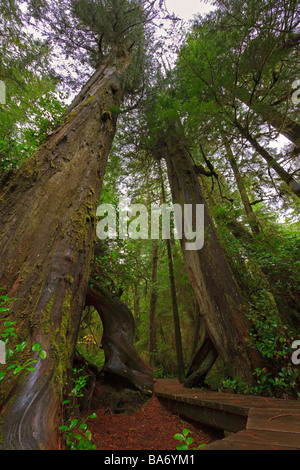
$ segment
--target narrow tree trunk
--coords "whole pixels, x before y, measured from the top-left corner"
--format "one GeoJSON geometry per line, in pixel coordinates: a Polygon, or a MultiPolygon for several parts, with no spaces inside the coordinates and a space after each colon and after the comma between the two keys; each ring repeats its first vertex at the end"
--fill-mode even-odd
{"type": "MultiPolygon", "coordinates": [[[[167,252],[168,256],[169,270],[169,275],[171,295],[174,326],[177,363],[178,378],[179,382],[183,382],[185,374],[184,367],[184,362],[182,344],[182,340],[179,315],[175,281],[172,252],[171,241],[170,239],[166,239],[167,252]]],[[[161,164],[159,160],[159,168],[161,184],[162,197],[162,201],[165,205],[166,201],[165,190],[164,185],[161,164]]]]}
{"type": "Polygon", "coordinates": [[[16,176],[9,181],[1,195],[0,206],[1,233],[0,250],[1,255],[0,286],[5,288],[6,294],[16,299],[11,310],[11,318],[17,322],[18,340],[42,344],[47,352],[47,359],[39,359],[35,371],[17,375],[9,374],[1,386],[2,447],[12,449],[54,449],[57,445],[58,412],[69,374],[88,283],[90,261],[95,237],[96,211],[108,155],[115,132],[116,118],[110,111],[111,106],[117,106],[122,102],[124,80],[130,59],[126,51],[121,51],[120,55],[103,62],[77,98],[63,124],[51,135],[34,155],[24,163],[16,176]],[[116,75],[120,78],[119,90],[110,86],[116,75]]]}
{"type": "Polygon", "coordinates": [[[154,363],[154,355],[156,344],[156,329],[155,318],[157,299],[157,280],[158,258],[158,243],[154,241],[152,252],[152,274],[151,283],[150,304],[149,327],[149,362],[152,366],[154,363]]]}
{"type": "MultiPolygon", "coordinates": [[[[134,287],[134,307],[133,312],[134,310],[134,317],[136,326],[137,328],[139,326],[140,320],[140,296],[138,284],[139,283],[135,282],[134,287]]],[[[135,342],[139,340],[139,336],[136,328],[135,338],[135,342]]]]}
{"type": "Polygon", "coordinates": [[[134,340],[135,326],[134,319],[130,310],[118,297],[114,297],[97,283],[93,282],[93,288],[89,288],[87,292],[86,305],[91,305],[96,308],[102,320],[103,328],[102,344],[105,356],[105,364],[102,370],[112,381],[128,383],[144,393],[151,394],[153,389],[153,375],[152,370],[139,356],[134,346],[134,340]]]}
{"type": "Polygon", "coordinates": [[[296,147],[300,147],[300,125],[296,122],[292,120],[287,116],[276,110],[274,107],[266,105],[266,103],[262,101],[257,101],[251,102],[251,95],[245,90],[241,88],[235,89],[235,94],[237,98],[249,107],[267,123],[271,125],[275,129],[293,143],[296,147]]]}
{"type": "Polygon", "coordinates": [[[259,224],[256,217],[249,199],[244,183],[242,176],[239,170],[238,165],[233,153],[230,145],[226,136],[223,133],[222,137],[226,150],[228,159],[234,174],[236,182],[241,198],[250,227],[254,235],[259,234],[260,230],[259,224]]]}
{"type": "Polygon", "coordinates": [[[186,204],[204,204],[205,231],[205,246],[199,250],[186,250],[185,245],[187,241],[183,236],[182,241],[182,246],[185,263],[199,304],[200,312],[204,320],[207,332],[216,350],[220,355],[227,367],[232,377],[236,377],[248,383],[253,383],[252,373],[257,363],[257,355],[248,347],[246,342],[249,337],[250,324],[246,317],[247,307],[227,262],[225,254],[217,235],[212,221],[208,213],[202,194],[185,141],[183,134],[180,129],[169,128],[164,139],[166,148],[165,155],[173,199],[183,207],[186,204]]]}
{"type": "Polygon", "coordinates": [[[253,147],[264,159],[268,163],[269,167],[274,169],[274,170],[278,175],[287,185],[290,190],[300,199],[300,183],[294,179],[292,175],[291,175],[278,163],[274,157],[269,154],[245,128],[236,122],[236,127],[239,129],[241,133],[248,141],[253,147]]]}

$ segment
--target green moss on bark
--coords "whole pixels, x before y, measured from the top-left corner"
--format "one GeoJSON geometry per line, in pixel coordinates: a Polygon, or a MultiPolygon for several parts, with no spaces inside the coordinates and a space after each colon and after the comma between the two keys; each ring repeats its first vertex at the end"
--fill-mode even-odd
{"type": "Polygon", "coordinates": [[[71,370],[71,363],[73,355],[73,345],[71,345],[68,338],[71,328],[71,303],[73,295],[71,291],[68,291],[62,305],[61,312],[61,320],[60,325],[51,336],[51,356],[53,363],[53,377],[52,381],[61,394],[63,396],[68,380],[67,371],[71,370]]]}

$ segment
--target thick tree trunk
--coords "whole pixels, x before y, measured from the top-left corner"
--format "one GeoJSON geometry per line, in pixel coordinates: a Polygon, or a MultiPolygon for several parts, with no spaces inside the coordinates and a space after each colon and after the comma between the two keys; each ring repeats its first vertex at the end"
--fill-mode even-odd
{"type": "Polygon", "coordinates": [[[37,342],[43,344],[48,357],[43,361],[39,359],[35,371],[28,374],[10,375],[1,387],[3,448],[26,449],[54,449],[57,444],[57,416],[70,369],[88,282],[90,261],[95,237],[96,211],[108,155],[116,129],[116,117],[110,113],[110,107],[119,105],[123,97],[123,84],[130,58],[123,50],[118,57],[111,58],[102,63],[74,102],[62,125],[51,135],[34,155],[26,161],[18,173],[4,188],[0,201],[1,264],[0,269],[0,286],[5,288],[6,294],[16,299],[12,307],[10,317],[17,322],[18,339],[30,345],[37,342]],[[109,86],[119,77],[119,88],[109,86]]]}
{"type": "Polygon", "coordinates": [[[205,323],[206,330],[216,350],[220,355],[227,367],[232,377],[236,377],[248,383],[253,383],[252,373],[257,362],[257,355],[247,346],[246,341],[249,337],[249,322],[246,317],[247,307],[232,273],[230,269],[212,221],[208,213],[198,180],[197,176],[181,130],[172,128],[167,131],[164,141],[166,148],[165,154],[173,200],[180,204],[183,209],[184,204],[192,204],[195,209],[196,204],[204,204],[204,223],[205,243],[203,248],[199,250],[186,250],[185,245],[187,241],[183,235],[182,242],[183,254],[188,273],[198,301],[201,314],[205,323]]]}
{"type": "Polygon", "coordinates": [[[269,167],[273,169],[278,175],[286,184],[290,190],[300,199],[300,183],[281,166],[272,155],[269,154],[258,142],[248,131],[247,129],[242,126],[238,123],[236,123],[236,127],[240,130],[241,134],[244,136],[253,147],[264,159],[267,163],[269,167]]]}
{"type": "Polygon", "coordinates": [[[90,305],[97,309],[102,321],[103,329],[102,344],[105,356],[105,364],[102,371],[113,381],[128,383],[144,393],[151,394],[153,390],[153,376],[152,369],[141,359],[133,345],[135,329],[133,316],[130,310],[118,297],[114,297],[106,291],[97,283],[93,282],[93,287],[87,290],[86,305],[90,305]]]}

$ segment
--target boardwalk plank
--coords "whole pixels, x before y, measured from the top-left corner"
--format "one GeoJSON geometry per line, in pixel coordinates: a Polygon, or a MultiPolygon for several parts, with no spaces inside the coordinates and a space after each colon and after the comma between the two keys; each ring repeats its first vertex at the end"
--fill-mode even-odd
{"type": "Polygon", "coordinates": [[[275,431],[286,432],[290,433],[292,432],[297,434],[300,442],[300,413],[293,408],[267,408],[263,409],[259,408],[251,408],[249,412],[247,424],[246,429],[258,430],[275,431]]]}
{"type": "Polygon", "coordinates": [[[245,451],[254,450],[289,450],[287,451],[295,450],[299,450],[299,448],[287,446],[277,445],[258,443],[254,441],[253,442],[245,441],[246,442],[235,440],[230,440],[224,439],[219,441],[216,441],[200,449],[201,450],[247,450],[245,451]]]}
{"type": "Polygon", "coordinates": [[[225,439],[228,440],[232,439],[236,442],[247,442],[261,444],[265,445],[282,446],[296,448],[300,449],[300,442],[299,435],[295,433],[283,432],[273,431],[247,430],[243,430],[225,439]]]}
{"type": "Polygon", "coordinates": [[[300,400],[287,400],[256,396],[248,396],[206,391],[201,389],[185,389],[175,380],[164,380],[158,381],[155,385],[155,393],[158,398],[163,398],[167,405],[180,411],[188,418],[217,427],[224,430],[236,431],[237,432],[224,439],[214,442],[203,448],[203,450],[300,450],[300,400]]]}

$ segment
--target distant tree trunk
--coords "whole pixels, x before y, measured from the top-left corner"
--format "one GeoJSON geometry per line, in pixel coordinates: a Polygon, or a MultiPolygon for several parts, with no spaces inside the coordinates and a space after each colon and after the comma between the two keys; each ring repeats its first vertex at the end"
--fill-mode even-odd
{"type": "MultiPolygon", "coordinates": [[[[185,374],[184,367],[184,362],[182,344],[182,338],[181,334],[179,313],[178,306],[174,273],[173,260],[171,243],[171,239],[166,239],[167,252],[168,256],[169,270],[169,275],[171,295],[174,326],[177,363],[178,378],[179,382],[183,382],[185,374]]],[[[162,200],[163,203],[166,203],[166,199],[161,164],[159,160],[159,168],[161,184],[162,200]]]]}
{"type": "Polygon", "coordinates": [[[186,204],[204,204],[205,227],[204,225],[205,245],[201,250],[188,250],[184,247],[187,241],[183,235],[182,242],[182,249],[187,270],[199,304],[200,312],[205,323],[206,331],[216,350],[228,368],[230,375],[248,383],[253,383],[253,372],[258,363],[258,358],[255,352],[248,348],[247,342],[249,338],[250,324],[246,316],[247,307],[226,259],[224,251],[219,240],[214,226],[206,207],[197,176],[194,170],[193,165],[182,130],[178,124],[178,127],[168,128],[163,139],[170,183],[173,199],[183,207],[186,204]]]}
{"type": "Polygon", "coordinates": [[[154,363],[154,355],[156,344],[156,327],[155,318],[157,299],[157,280],[158,258],[158,243],[154,241],[152,251],[152,274],[151,281],[150,304],[149,327],[149,362],[152,366],[154,363]]]}
{"type": "Polygon", "coordinates": [[[25,162],[18,172],[4,187],[0,200],[0,251],[1,255],[0,286],[5,288],[5,293],[15,299],[9,318],[16,321],[19,342],[26,340],[29,346],[36,342],[42,344],[47,352],[47,357],[44,361],[39,358],[34,372],[20,374],[16,376],[10,373],[1,385],[2,440],[0,447],[7,449],[55,449],[57,445],[58,413],[69,375],[89,277],[89,268],[95,236],[96,211],[108,155],[116,129],[116,116],[109,110],[122,102],[125,76],[130,60],[129,54],[123,49],[117,56],[108,58],[102,63],[75,100],[61,126],[55,130],[33,156],[25,162]],[[119,76],[119,88],[110,86],[116,76],[119,76]]]}
{"type": "Polygon", "coordinates": [[[239,129],[241,133],[248,141],[253,147],[264,159],[267,163],[269,167],[273,169],[278,175],[286,184],[291,191],[300,199],[300,183],[294,179],[294,177],[287,172],[276,160],[273,156],[268,153],[258,142],[248,131],[248,130],[236,122],[235,125],[239,129]]]}
{"type": "Polygon", "coordinates": [[[300,125],[296,122],[290,119],[287,115],[283,115],[281,112],[276,110],[274,106],[268,105],[263,101],[254,100],[248,92],[242,88],[236,88],[235,93],[236,97],[254,111],[258,115],[263,119],[263,121],[269,124],[280,133],[293,143],[296,147],[300,148],[300,125]]]}
{"type": "Polygon", "coordinates": [[[244,183],[243,178],[239,170],[237,162],[233,153],[229,142],[226,136],[223,134],[222,136],[223,142],[225,146],[227,155],[229,162],[234,174],[236,182],[241,198],[246,214],[250,227],[254,235],[259,234],[260,230],[259,224],[256,217],[249,199],[244,183]]]}
{"type": "Polygon", "coordinates": [[[135,326],[134,319],[130,310],[118,297],[112,295],[100,286],[100,284],[93,281],[93,287],[87,290],[86,305],[90,305],[97,309],[102,321],[103,329],[102,344],[105,356],[105,364],[102,371],[113,381],[127,383],[144,393],[152,393],[153,387],[153,375],[152,370],[139,356],[134,346],[134,340],[135,326]]]}
{"type": "MultiPolygon", "coordinates": [[[[140,296],[138,284],[139,283],[135,282],[134,287],[134,301],[133,299],[134,305],[134,309],[133,307],[134,314],[134,316],[136,327],[140,324],[140,296]]],[[[135,342],[139,340],[139,336],[136,328],[135,338],[135,342]]]]}

